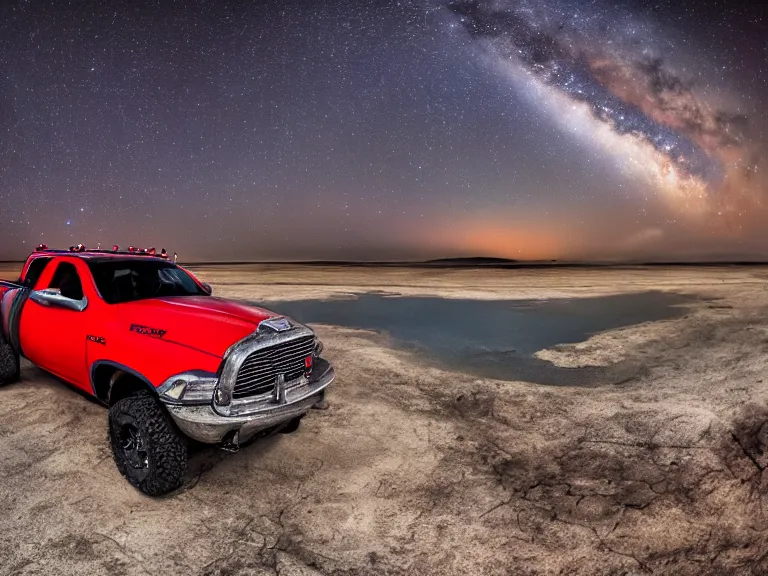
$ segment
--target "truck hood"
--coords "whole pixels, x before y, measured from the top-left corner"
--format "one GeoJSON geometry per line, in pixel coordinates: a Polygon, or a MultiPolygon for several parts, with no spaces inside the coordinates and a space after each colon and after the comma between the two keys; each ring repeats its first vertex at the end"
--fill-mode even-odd
{"type": "Polygon", "coordinates": [[[254,332],[263,320],[280,315],[265,309],[211,296],[183,296],[179,297],[156,298],[121,304],[118,314],[121,322],[127,324],[126,329],[146,336],[158,338],[221,357],[231,345],[254,332]]]}

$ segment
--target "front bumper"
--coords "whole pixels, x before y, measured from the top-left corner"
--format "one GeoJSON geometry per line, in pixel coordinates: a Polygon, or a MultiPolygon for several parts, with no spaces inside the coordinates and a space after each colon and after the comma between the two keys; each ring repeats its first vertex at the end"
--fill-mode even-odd
{"type": "Polygon", "coordinates": [[[259,432],[289,421],[304,414],[324,398],[325,390],[335,377],[335,372],[328,362],[318,358],[310,380],[300,378],[293,382],[287,382],[285,388],[285,403],[276,403],[272,397],[264,398],[257,403],[250,403],[248,414],[227,416],[215,411],[212,404],[193,406],[166,404],[166,408],[177,425],[184,434],[200,442],[217,445],[233,432],[238,432],[240,442],[246,441],[259,432]]]}

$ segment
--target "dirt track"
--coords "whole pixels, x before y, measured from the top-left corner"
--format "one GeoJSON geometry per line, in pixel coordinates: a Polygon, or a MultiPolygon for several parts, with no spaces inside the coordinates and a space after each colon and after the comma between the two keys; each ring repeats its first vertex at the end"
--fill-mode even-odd
{"type": "MultiPolygon", "coordinates": [[[[383,335],[331,326],[316,326],[338,374],[325,411],[313,411],[296,434],[262,440],[232,455],[209,449],[195,454],[188,486],[165,499],[148,499],[119,477],[107,445],[106,410],[26,363],[22,382],[0,390],[0,574],[334,574],[687,575],[768,573],[768,457],[760,452],[768,440],[768,269],[488,271],[267,267],[240,269],[223,267],[198,270],[218,294],[252,300],[335,296],[369,290],[479,298],[577,297],[652,289],[671,290],[714,298],[692,305],[687,317],[605,332],[583,343],[539,352],[538,357],[562,366],[637,366],[630,378],[612,385],[561,387],[483,380],[422,365],[418,358],[393,348],[383,335]]],[[[0,278],[14,276],[0,267],[0,278]]]]}

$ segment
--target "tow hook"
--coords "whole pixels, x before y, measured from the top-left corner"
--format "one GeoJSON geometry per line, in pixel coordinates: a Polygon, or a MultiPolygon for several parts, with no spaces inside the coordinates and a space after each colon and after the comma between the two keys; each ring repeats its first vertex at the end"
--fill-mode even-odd
{"type": "Polygon", "coordinates": [[[239,430],[235,430],[227,434],[222,441],[219,446],[223,450],[228,452],[235,453],[239,451],[239,430]]]}

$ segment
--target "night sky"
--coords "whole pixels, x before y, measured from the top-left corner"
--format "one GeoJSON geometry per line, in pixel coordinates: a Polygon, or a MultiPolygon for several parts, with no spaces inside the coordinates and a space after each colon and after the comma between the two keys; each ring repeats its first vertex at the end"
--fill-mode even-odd
{"type": "Polygon", "coordinates": [[[577,259],[630,258],[659,259],[768,258],[768,139],[768,17],[760,2],[547,0],[224,2],[83,2],[7,1],[0,3],[0,260],[24,258],[40,241],[59,248],[77,243],[165,248],[186,260],[407,259],[459,256],[577,259]]]}

